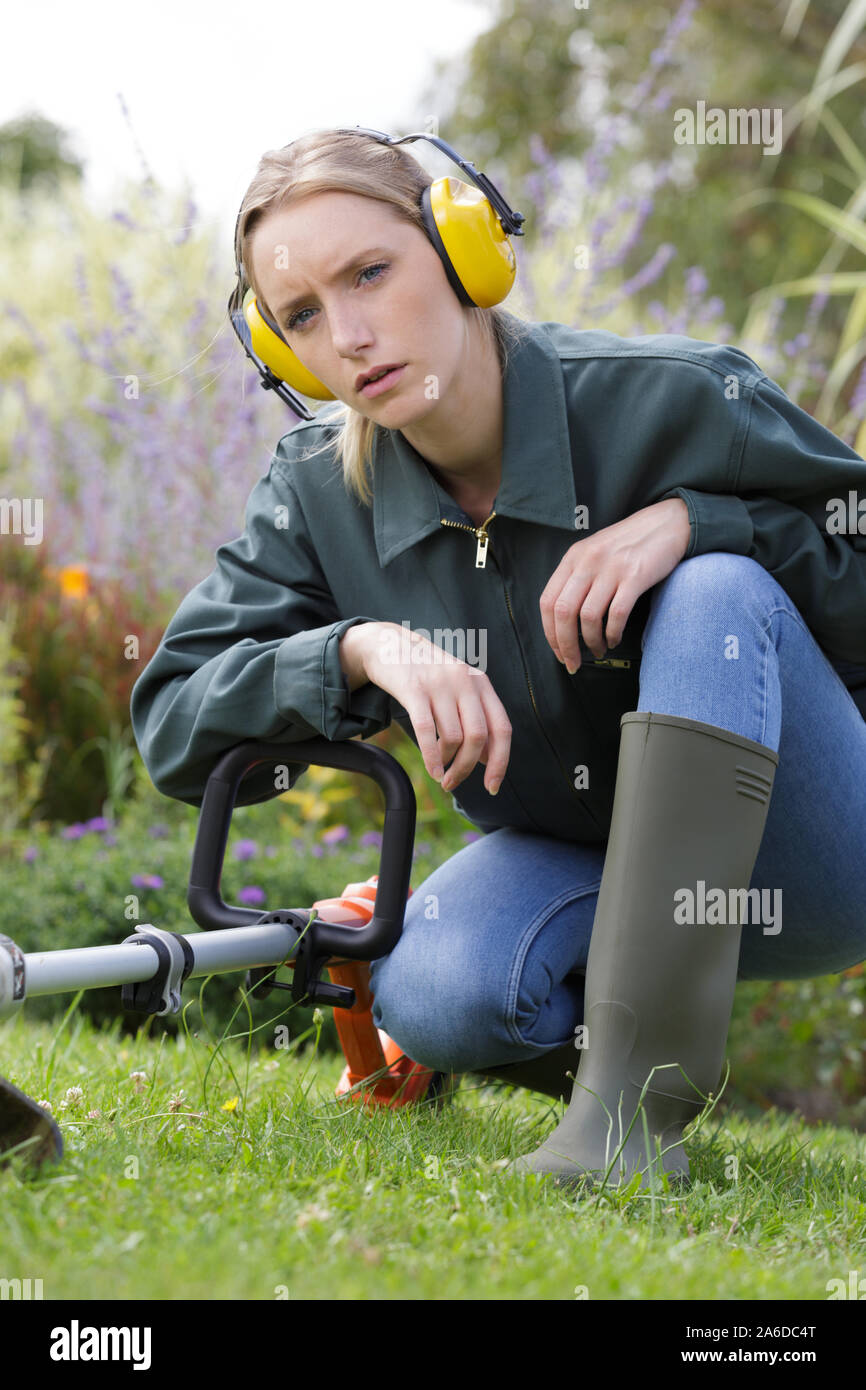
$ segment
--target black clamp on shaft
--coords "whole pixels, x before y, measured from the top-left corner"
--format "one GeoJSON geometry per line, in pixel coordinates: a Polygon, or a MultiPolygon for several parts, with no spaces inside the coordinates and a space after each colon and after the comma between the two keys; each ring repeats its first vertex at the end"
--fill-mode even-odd
{"type": "MultiPolygon", "coordinates": [[[[275,980],[276,972],[282,967],[278,964],[252,967],[246,973],[244,985],[247,993],[258,999],[264,999],[275,989],[291,991],[292,985],[275,980]]],[[[293,925],[299,937],[310,915],[300,910],[290,909],[276,909],[270,912],[263,913],[255,925],[273,922],[288,923],[293,925]]]]}
{"type": "Polygon", "coordinates": [[[149,980],[124,984],[122,988],[122,1005],[125,1010],[161,1016],[179,1011],[181,1007],[181,987],[194,966],[194,953],[191,945],[182,934],[172,933],[146,924],[136,928],[136,934],[126,938],[122,944],[149,945],[156,951],[159,963],[156,972],[149,980]]]}
{"type": "Polygon", "coordinates": [[[295,957],[293,982],[291,987],[293,1000],[297,1003],[327,1004],[336,1007],[351,1009],[357,1000],[354,989],[319,980],[319,973],[332,956],[332,952],[319,946],[316,937],[316,928],[322,920],[317,917],[299,940],[295,957]]]}
{"type": "Polygon", "coordinates": [[[254,997],[264,998],[274,989],[290,991],[295,1003],[322,1003],[351,1010],[356,1001],[355,991],[348,987],[322,981],[318,978],[319,972],[332,957],[332,953],[316,945],[316,926],[323,920],[317,917],[308,925],[308,915],[296,910],[279,909],[261,916],[260,923],[275,921],[295,923],[300,931],[294,956],[288,963],[295,967],[292,985],[273,979],[279,966],[252,967],[246,974],[245,987],[254,997]]]}

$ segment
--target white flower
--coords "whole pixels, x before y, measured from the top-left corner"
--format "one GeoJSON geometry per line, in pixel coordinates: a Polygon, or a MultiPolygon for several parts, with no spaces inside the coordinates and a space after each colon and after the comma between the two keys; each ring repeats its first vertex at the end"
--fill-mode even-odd
{"type": "Polygon", "coordinates": [[[84,1092],[82,1088],[78,1086],[72,1086],[66,1091],[64,1100],[60,1104],[60,1109],[64,1110],[68,1108],[73,1110],[77,1108],[84,1096],[84,1092]]]}

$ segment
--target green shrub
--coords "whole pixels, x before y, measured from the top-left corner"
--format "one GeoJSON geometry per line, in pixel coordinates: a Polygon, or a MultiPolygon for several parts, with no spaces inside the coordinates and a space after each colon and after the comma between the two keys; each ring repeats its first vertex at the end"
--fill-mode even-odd
{"type": "Polygon", "coordinates": [[[24,824],[31,817],[64,823],[103,811],[115,817],[132,779],[131,766],[134,743],[129,725],[129,701],[133,683],[142,668],[141,660],[129,659],[129,651],[150,652],[163,632],[165,624],[148,608],[148,594],[132,595],[120,583],[95,582],[82,567],[80,572],[58,571],[46,562],[45,548],[11,544],[4,550],[4,567],[0,585],[0,610],[7,614],[16,651],[19,698],[27,714],[26,723],[11,717],[2,758],[8,776],[32,789],[34,764],[39,770],[39,793],[6,802],[6,823],[24,824]]]}
{"type": "Polygon", "coordinates": [[[44,769],[44,750],[35,750],[29,758],[26,736],[33,728],[32,721],[26,717],[26,705],[19,692],[23,682],[24,664],[21,650],[13,644],[13,635],[16,625],[16,608],[11,601],[0,618],[0,838],[5,838],[21,817],[29,816],[39,795],[44,769]]]}

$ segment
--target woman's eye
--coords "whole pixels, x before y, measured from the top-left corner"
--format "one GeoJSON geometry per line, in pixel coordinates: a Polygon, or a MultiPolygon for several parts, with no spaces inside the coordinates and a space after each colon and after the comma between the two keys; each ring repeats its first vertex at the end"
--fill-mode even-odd
{"type": "MultiPolygon", "coordinates": [[[[292,331],[299,329],[303,329],[308,321],[301,321],[301,316],[313,311],[309,309],[302,309],[295,312],[285,324],[286,331],[292,331]]],[[[382,278],[377,274],[372,280],[361,280],[362,277],[373,271],[380,272],[388,269],[388,263],[377,263],[370,266],[364,267],[359,274],[358,279],[364,284],[371,284],[382,278]]]]}
{"type": "Polygon", "coordinates": [[[301,314],[311,312],[308,310],[301,310],[292,315],[285,325],[285,326],[288,331],[292,331],[298,327],[301,314]]]}
{"type": "MultiPolygon", "coordinates": [[[[387,263],[378,263],[374,265],[366,267],[359,273],[363,276],[369,271],[377,271],[387,269],[387,263]]],[[[366,281],[363,283],[373,283],[370,281],[366,281]]]]}

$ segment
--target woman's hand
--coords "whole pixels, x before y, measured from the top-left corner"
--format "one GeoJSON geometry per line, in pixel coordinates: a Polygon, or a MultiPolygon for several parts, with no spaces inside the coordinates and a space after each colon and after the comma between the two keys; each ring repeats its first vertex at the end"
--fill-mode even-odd
{"type": "Polygon", "coordinates": [[[360,660],[367,679],[391,695],[404,707],[412,722],[427,771],[449,792],[468,776],[478,762],[486,764],[485,788],[495,796],[506,770],[510,754],[512,728],[505,709],[486,674],[435,645],[425,637],[391,622],[364,624],[369,630],[360,649],[360,660]],[[443,767],[453,756],[454,761],[443,779],[443,767]]]}
{"type": "Polygon", "coordinates": [[[571,673],[581,665],[577,631],[579,617],[583,640],[598,659],[618,644],[637,597],[667,577],[682,559],[688,546],[690,535],[688,509],[683,499],[676,497],[653,504],[575,544],[567,550],[540,597],[540,609],[545,634],[554,653],[571,673]],[[606,633],[603,638],[602,621],[607,613],[606,633]]]}

